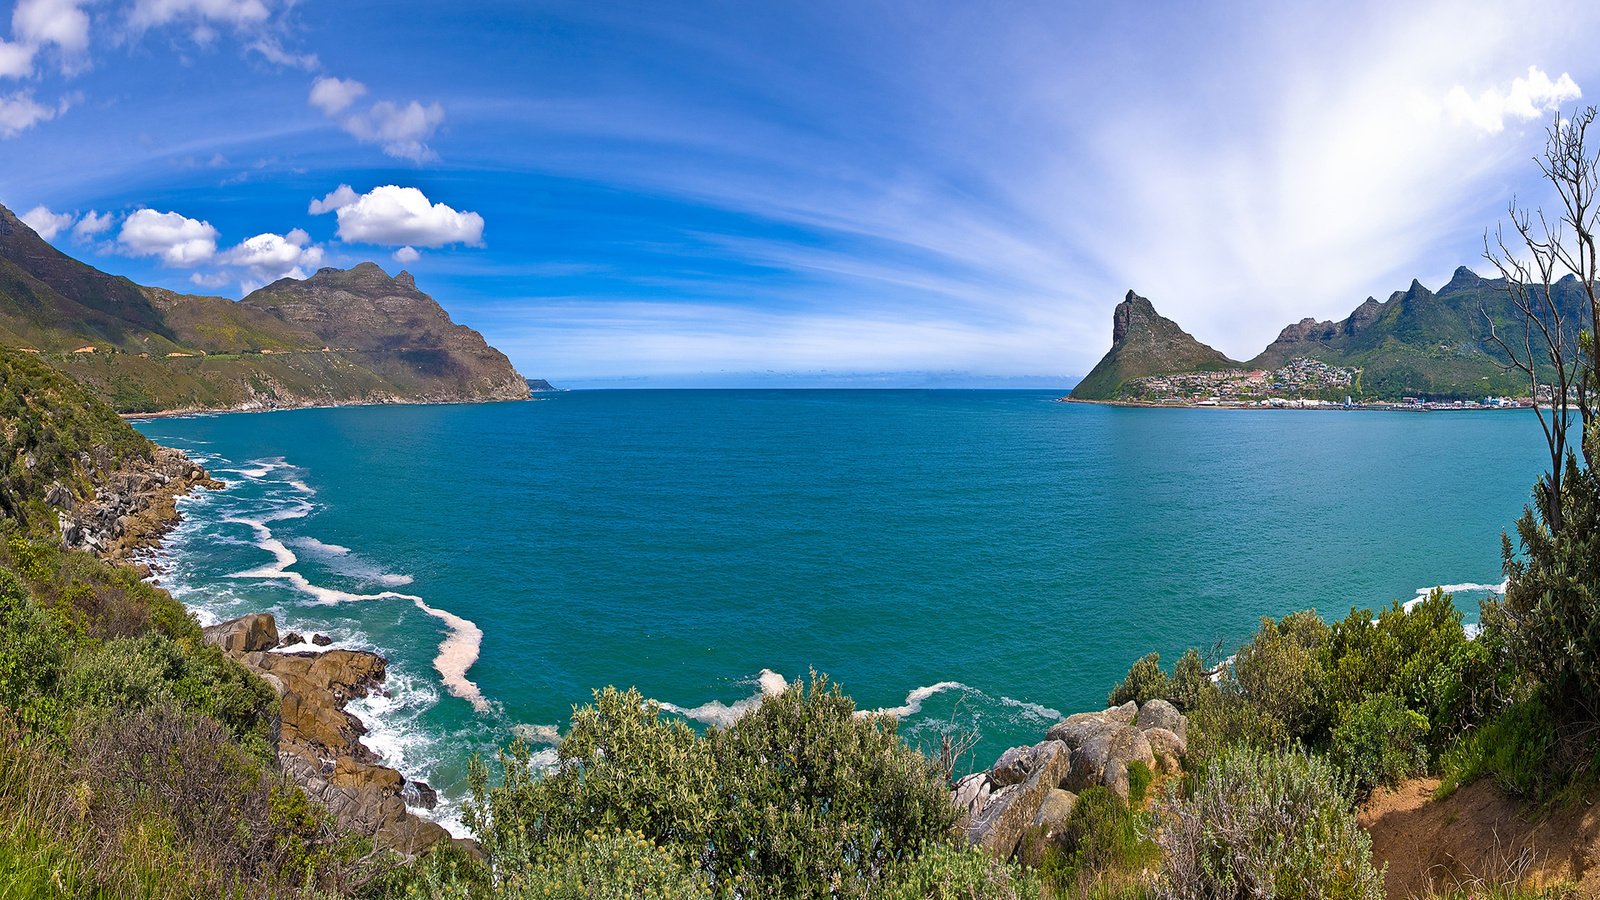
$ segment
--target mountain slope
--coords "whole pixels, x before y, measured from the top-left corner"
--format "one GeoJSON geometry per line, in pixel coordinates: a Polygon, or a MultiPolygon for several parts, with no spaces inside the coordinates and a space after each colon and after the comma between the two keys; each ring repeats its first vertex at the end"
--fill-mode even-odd
{"type": "Polygon", "coordinates": [[[449,402],[527,398],[529,389],[507,359],[472,329],[457,324],[404,273],[392,280],[377,265],[367,262],[347,272],[326,268],[302,283],[285,278],[241,300],[179,294],[102,272],[57,250],[0,205],[0,345],[35,351],[123,413],[182,409],[251,409],[346,403],[449,402]]]}
{"type": "Polygon", "coordinates": [[[1192,337],[1174,322],[1158,314],[1149,300],[1131,290],[1113,312],[1113,346],[1089,374],[1073,389],[1071,396],[1076,399],[1095,400],[1115,399],[1125,382],[1153,375],[1201,371],[1218,371],[1237,368],[1241,365],[1192,337]]]}

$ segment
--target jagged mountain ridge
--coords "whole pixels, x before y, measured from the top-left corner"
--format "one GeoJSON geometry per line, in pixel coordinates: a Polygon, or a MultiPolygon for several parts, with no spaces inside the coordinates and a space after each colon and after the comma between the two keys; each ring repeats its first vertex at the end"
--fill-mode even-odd
{"type": "Polygon", "coordinates": [[[105,273],[54,248],[6,208],[0,205],[0,345],[32,350],[123,412],[153,412],[161,410],[267,408],[346,403],[441,402],[526,398],[529,390],[508,359],[473,330],[458,324],[404,272],[392,278],[370,261],[347,271],[325,268],[304,281],[281,279],[241,300],[181,294],[105,273]]]}
{"type": "MultiPolygon", "coordinates": [[[[1518,328],[1519,318],[1502,279],[1486,279],[1460,266],[1447,284],[1434,293],[1415,279],[1405,291],[1396,291],[1383,303],[1369,296],[1340,322],[1308,319],[1289,325],[1253,360],[1231,364],[1234,369],[1271,370],[1301,358],[1362,370],[1356,392],[1371,398],[1390,399],[1413,395],[1455,400],[1495,394],[1526,395],[1527,381],[1504,370],[1502,354],[1489,342],[1490,322],[1500,329],[1518,328]]],[[[1570,275],[1553,286],[1554,299],[1570,322],[1588,322],[1586,301],[1580,284],[1570,275]]],[[[1216,370],[1214,366],[1194,367],[1182,355],[1148,360],[1138,377],[1216,370]]],[[[1076,399],[1117,400],[1123,382],[1093,381],[1087,376],[1071,394],[1076,399]]],[[[1118,338],[1119,320],[1114,315],[1113,346],[1090,376],[1124,352],[1120,346],[1140,339],[1137,335],[1118,338]]]]}

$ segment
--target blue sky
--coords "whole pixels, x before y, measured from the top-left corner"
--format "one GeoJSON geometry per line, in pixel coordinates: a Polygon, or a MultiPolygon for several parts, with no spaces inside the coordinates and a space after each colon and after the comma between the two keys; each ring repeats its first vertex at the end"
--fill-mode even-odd
{"type": "Polygon", "coordinates": [[[1600,78],[1600,60],[1584,43],[1600,23],[1593,5],[1466,3],[886,3],[334,3],[323,0],[21,0],[0,6],[0,201],[43,228],[62,249],[147,284],[232,296],[272,278],[375,259],[393,273],[405,268],[458,319],[481,330],[527,374],[569,385],[741,383],[823,376],[878,383],[886,372],[935,372],[944,383],[1040,376],[1065,382],[1089,369],[1108,345],[1111,308],[1131,286],[1203,340],[1239,358],[1254,355],[1284,325],[1305,316],[1341,318],[1371,293],[1382,299],[1415,277],[1436,288],[1457,264],[1477,265],[1483,237],[1512,197],[1543,200],[1531,162],[1553,109],[1573,107],[1600,78]]]}

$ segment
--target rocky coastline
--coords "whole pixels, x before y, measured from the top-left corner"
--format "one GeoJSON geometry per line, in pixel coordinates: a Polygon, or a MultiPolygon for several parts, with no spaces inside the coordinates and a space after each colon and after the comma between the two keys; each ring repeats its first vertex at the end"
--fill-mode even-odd
{"type": "Polygon", "coordinates": [[[1153,779],[1178,773],[1187,750],[1188,719],[1166,700],[1153,699],[1141,705],[1133,701],[1101,711],[1073,714],[1049,729],[1043,742],[1007,750],[989,770],[973,773],[955,782],[950,799],[960,813],[958,825],[968,842],[1004,860],[1014,856],[1028,865],[1039,865],[1049,847],[1060,840],[1078,800],[1078,794],[1093,787],[1103,787],[1126,802],[1131,797],[1130,768],[1139,763],[1153,779]]]}
{"type": "MultiPolygon", "coordinates": [[[[298,634],[281,641],[274,616],[262,612],[204,628],[205,639],[270,684],[279,696],[280,710],[274,729],[280,766],[307,794],[327,807],[341,826],[373,838],[376,845],[414,856],[451,837],[444,828],[413,813],[407,803],[429,809],[438,798],[425,782],[407,780],[399,771],[379,764],[376,755],[360,741],[366,727],[344,708],[350,701],[382,690],[388,661],[373,652],[342,650],[281,652],[280,648],[307,644],[298,634]]],[[[64,487],[53,488],[46,500],[58,509],[61,534],[67,547],[91,552],[108,561],[133,567],[145,578],[153,575],[147,557],[180,520],[176,499],[198,488],[217,490],[226,487],[180,451],[156,446],[148,457],[128,463],[100,480],[92,499],[78,500],[64,487]]],[[[311,645],[328,642],[313,635],[311,645]]]]}

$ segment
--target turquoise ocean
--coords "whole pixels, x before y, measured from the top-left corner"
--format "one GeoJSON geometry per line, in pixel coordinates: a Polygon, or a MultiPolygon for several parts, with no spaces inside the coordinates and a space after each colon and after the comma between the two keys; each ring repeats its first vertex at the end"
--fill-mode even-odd
{"type": "Polygon", "coordinates": [[[986,766],[1006,746],[1035,741],[1060,714],[1097,707],[1135,658],[1155,649],[1168,664],[1188,645],[1232,649],[1263,617],[1313,607],[1329,617],[1412,599],[1434,585],[1451,586],[1470,623],[1485,593],[1501,582],[1499,540],[1528,497],[1543,447],[1531,412],[1334,412],[1127,409],[1052,402],[1056,393],[1031,391],[655,390],[560,392],[529,403],[344,408],[169,418],[138,423],[153,440],[186,450],[230,486],[183,500],[183,521],[162,552],[160,581],[208,622],[263,609],[278,613],[281,631],[326,632],[341,646],[378,650],[391,660],[388,692],[352,706],[370,729],[367,741],[386,761],[460,801],[468,753],[489,752],[521,733],[543,751],[594,687],[631,686],[700,724],[725,723],[767,691],[814,670],[831,675],[863,709],[895,711],[908,740],[930,747],[952,726],[982,733],[970,762],[986,766]]]}

